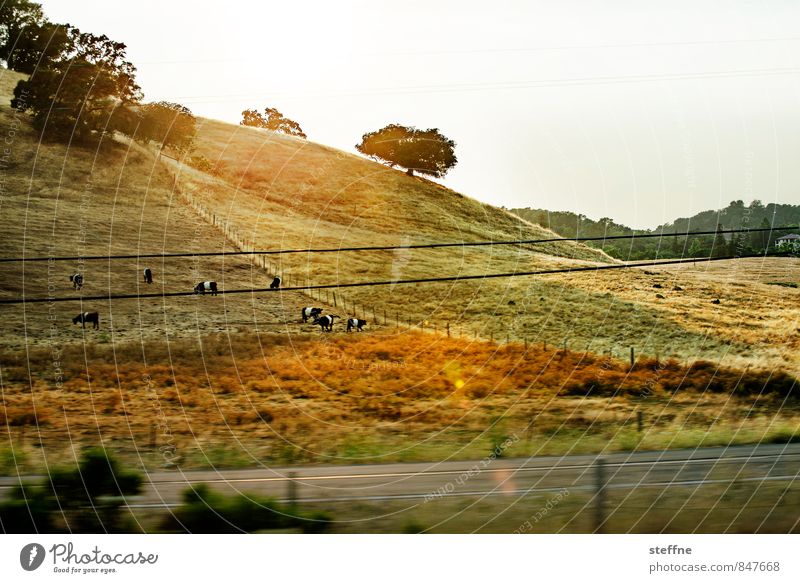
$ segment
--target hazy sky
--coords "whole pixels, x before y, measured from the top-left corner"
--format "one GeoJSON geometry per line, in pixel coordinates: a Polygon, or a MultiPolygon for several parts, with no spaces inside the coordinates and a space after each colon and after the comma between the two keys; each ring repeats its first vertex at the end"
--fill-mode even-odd
{"type": "Polygon", "coordinates": [[[347,0],[291,2],[85,1],[43,0],[49,18],[125,42],[147,100],[179,101],[197,114],[238,123],[242,109],[272,106],[300,122],[310,139],[351,151],[363,133],[391,122],[437,128],[457,142],[458,165],[443,182],[481,200],[508,207],[525,206],[580,212],[592,218],[608,216],[634,227],[649,227],[708,208],[719,208],[736,198],[800,204],[800,3],[792,1],[571,1],[419,1],[389,2],[347,0]]]}

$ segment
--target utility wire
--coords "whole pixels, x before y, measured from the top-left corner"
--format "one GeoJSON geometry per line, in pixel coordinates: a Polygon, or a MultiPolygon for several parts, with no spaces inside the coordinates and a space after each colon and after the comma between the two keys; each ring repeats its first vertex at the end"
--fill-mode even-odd
{"type": "MultiPolygon", "coordinates": [[[[731,256],[696,259],[687,259],[631,263],[521,272],[498,273],[475,275],[465,275],[399,280],[390,280],[298,286],[279,288],[248,288],[217,291],[218,295],[234,294],[316,290],[427,283],[449,282],[517,277],[598,271],[642,267],[656,267],[664,265],[731,260],[749,258],[781,257],[788,256],[788,254],[731,256]]],[[[110,300],[160,298],[198,295],[193,291],[140,294],[115,294],[93,296],[5,299],[0,300],[0,304],[12,304],[101,301],[110,300]]]]}
{"type": "Polygon", "coordinates": [[[73,261],[132,259],[225,256],[254,255],[268,255],[352,252],[368,251],[422,249],[456,247],[540,244],[559,242],[606,241],[624,239],[677,237],[739,233],[750,233],[772,231],[797,230],[799,227],[785,226],[768,228],[719,230],[679,233],[657,233],[633,235],[563,238],[466,242],[435,243],[425,244],[398,245],[296,249],[238,251],[170,253],[114,255],[42,257],[43,256],[0,258],[0,263],[26,262],[73,261]]]}

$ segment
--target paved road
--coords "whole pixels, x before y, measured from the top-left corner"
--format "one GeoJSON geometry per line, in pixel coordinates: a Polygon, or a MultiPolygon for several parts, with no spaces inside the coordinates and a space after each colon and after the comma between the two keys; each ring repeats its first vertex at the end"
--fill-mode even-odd
{"type": "MultiPolygon", "coordinates": [[[[161,471],[147,474],[143,494],[128,501],[132,508],[167,507],[179,504],[181,493],[190,484],[205,483],[222,493],[245,492],[271,496],[284,501],[293,497],[299,502],[373,501],[398,499],[422,500],[441,497],[515,495],[566,489],[594,491],[598,476],[597,455],[577,455],[564,457],[542,457],[430,463],[404,463],[369,465],[288,467],[241,470],[199,471],[161,471]]],[[[780,481],[789,482],[800,479],[800,444],[766,445],[634,453],[618,453],[603,455],[606,488],[661,488],[682,485],[723,484],[736,480],[741,482],[780,481]]],[[[16,484],[17,478],[0,478],[0,495],[16,484]]]]}

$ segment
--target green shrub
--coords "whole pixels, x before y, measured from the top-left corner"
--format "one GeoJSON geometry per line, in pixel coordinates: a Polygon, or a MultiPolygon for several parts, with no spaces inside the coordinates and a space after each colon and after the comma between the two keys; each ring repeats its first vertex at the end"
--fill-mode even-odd
{"type": "Polygon", "coordinates": [[[120,468],[118,463],[102,449],[90,449],[85,452],[76,468],[52,470],[49,478],[39,485],[24,485],[13,490],[8,500],[0,505],[0,525],[4,532],[27,533],[57,533],[61,532],[80,533],[119,533],[132,531],[131,527],[123,518],[121,508],[125,501],[125,496],[136,494],[140,491],[142,479],[140,475],[120,468]]]}
{"type": "Polygon", "coordinates": [[[161,525],[164,531],[208,534],[253,532],[267,530],[300,528],[303,532],[322,532],[328,529],[330,518],[325,514],[320,512],[304,515],[289,507],[280,505],[271,498],[242,494],[226,496],[213,491],[205,484],[200,484],[184,491],[183,502],[161,525]]]}

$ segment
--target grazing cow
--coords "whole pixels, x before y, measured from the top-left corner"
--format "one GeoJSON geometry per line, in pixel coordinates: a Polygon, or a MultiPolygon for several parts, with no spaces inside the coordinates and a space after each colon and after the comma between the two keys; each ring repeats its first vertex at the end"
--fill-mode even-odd
{"type": "Polygon", "coordinates": [[[144,281],[144,282],[148,284],[152,284],[153,282],[153,277],[152,272],[150,268],[145,268],[143,273],[144,281]]]}
{"type": "Polygon", "coordinates": [[[70,276],[70,281],[72,282],[74,290],[81,290],[83,283],[83,275],[77,273],[70,276]]]}
{"type": "Polygon", "coordinates": [[[270,285],[271,290],[272,289],[276,289],[280,288],[282,280],[280,276],[275,276],[273,280],[270,285]]]}
{"type": "Polygon", "coordinates": [[[79,314],[72,319],[73,324],[82,323],[84,329],[87,322],[93,324],[93,329],[99,329],[99,316],[98,312],[84,312],[79,314]]]}
{"type": "Polygon", "coordinates": [[[341,317],[337,315],[324,315],[316,318],[312,323],[320,326],[322,331],[332,332],[335,317],[336,318],[341,317]]]}
{"type": "Polygon", "coordinates": [[[304,307],[301,312],[302,322],[306,323],[310,317],[312,321],[317,319],[321,314],[324,308],[312,307],[304,307]]]}
{"type": "Polygon", "coordinates": [[[367,324],[366,320],[354,318],[348,318],[347,323],[347,333],[354,329],[359,332],[363,332],[363,327],[367,324]]]}
{"type": "Polygon", "coordinates": [[[216,296],[218,292],[217,283],[216,281],[205,281],[197,284],[194,289],[194,294],[201,294],[205,295],[208,291],[212,296],[216,296]]]}

